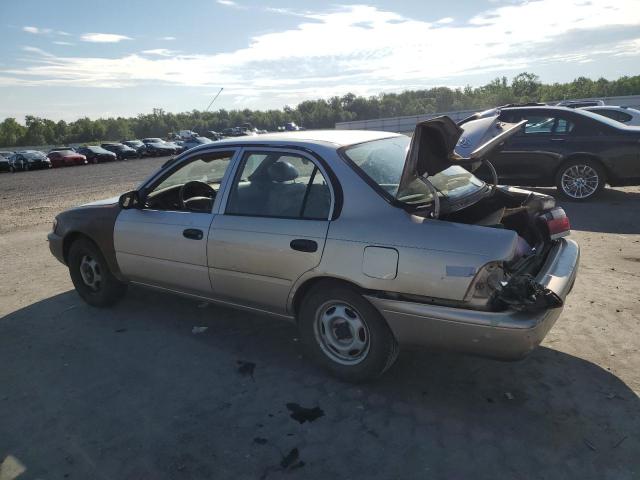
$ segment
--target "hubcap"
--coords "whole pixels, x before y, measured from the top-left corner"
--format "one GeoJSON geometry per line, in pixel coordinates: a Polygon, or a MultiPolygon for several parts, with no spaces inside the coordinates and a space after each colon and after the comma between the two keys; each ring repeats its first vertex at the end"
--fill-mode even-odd
{"type": "Polygon", "coordinates": [[[102,281],[101,268],[99,263],[89,255],[83,255],[80,265],[80,272],[84,283],[94,291],[98,291],[100,289],[102,281]]]}
{"type": "Polygon", "coordinates": [[[367,326],[355,308],[343,302],[330,301],[324,304],[318,309],[314,325],[314,329],[316,340],[325,354],[335,362],[345,365],[356,365],[366,358],[370,347],[370,336],[367,326]]]}
{"type": "Polygon", "coordinates": [[[573,165],[564,171],[561,178],[561,184],[563,192],[570,197],[578,199],[586,198],[594,194],[599,185],[599,177],[596,171],[591,167],[587,165],[573,165]]]}

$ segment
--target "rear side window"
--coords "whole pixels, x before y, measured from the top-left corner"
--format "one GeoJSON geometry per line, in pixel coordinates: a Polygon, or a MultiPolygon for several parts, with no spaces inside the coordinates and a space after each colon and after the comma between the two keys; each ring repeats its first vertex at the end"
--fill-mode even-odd
{"type": "Polygon", "coordinates": [[[244,157],[231,190],[225,213],[230,215],[327,220],[329,215],[331,200],[331,194],[327,180],[314,162],[305,157],[289,153],[269,152],[249,152],[244,157]]]}

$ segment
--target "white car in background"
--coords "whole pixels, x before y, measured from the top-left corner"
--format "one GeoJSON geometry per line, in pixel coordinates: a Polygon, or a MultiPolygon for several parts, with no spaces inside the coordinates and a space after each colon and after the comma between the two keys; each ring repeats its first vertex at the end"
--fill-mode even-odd
{"type": "Polygon", "coordinates": [[[605,105],[607,106],[598,106],[584,107],[581,109],[587,110],[620,122],[629,126],[640,126],[640,110],[623,106],[605,105]]]}

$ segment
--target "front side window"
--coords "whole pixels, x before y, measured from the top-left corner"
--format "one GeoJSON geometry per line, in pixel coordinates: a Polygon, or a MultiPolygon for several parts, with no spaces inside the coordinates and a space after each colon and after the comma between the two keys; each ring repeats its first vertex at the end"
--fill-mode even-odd
{"type": "Polygon", "coordinates": [[[562,118],[558,118],[554,130],[554,134],[568,134],[572,132],[574,128],[575,124],[567,119],[562,118]]]}
{"type": "Polygon", "coordinates": [[[331,203],[331,195],[328,183],[316,164],[307,158],[296,154],[277,152],[258,152],[246,154],[242,162],[230,193],[226,214],[237,215],[328,220],[331,203]]]}
{"type": "Polygon", "coordinates": [[[525,124],[524,131],[525,134],[549,134],[553,132],[553,130],[555,119],[553,116],[543,115],[531,115],[527,117],[527,123],[525,124]]]}
{"type": "Polygon", "coordinates": [[[224,176],[235,153],[232,151],[203,154],[195,157],[180,165],[151,188],[145,199],[146,206],[153,209],[181,211],[189,211],[210,213],[224,176]]]}

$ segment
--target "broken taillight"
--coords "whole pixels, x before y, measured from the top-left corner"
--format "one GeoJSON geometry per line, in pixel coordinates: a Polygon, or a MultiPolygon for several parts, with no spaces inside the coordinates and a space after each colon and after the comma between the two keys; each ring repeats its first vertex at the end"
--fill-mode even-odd
{"type": "Polygon", "coordinates": [[[556,207],[540,216],[546,224],[550,238],[553,240],[570,235],[570,222],[563,208],[559,207],[556,207]]]}

